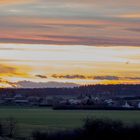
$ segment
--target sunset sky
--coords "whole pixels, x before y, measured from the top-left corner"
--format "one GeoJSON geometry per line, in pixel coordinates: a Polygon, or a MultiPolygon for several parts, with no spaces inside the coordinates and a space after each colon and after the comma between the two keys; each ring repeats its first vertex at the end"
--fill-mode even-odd
{"type": "Polygon", "coordinates": [[[47,87],[48,81],[52,84],[57,84],[73,83],[81,85],[86,84],[140,84],[140,1],[138,0],[93,0],[0,0],[0,87],[47,87]]]}

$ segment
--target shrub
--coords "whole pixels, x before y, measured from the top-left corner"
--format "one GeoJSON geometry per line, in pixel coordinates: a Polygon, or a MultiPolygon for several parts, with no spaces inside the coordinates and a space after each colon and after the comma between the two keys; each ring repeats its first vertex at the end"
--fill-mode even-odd
{"type": "Polygon", "coordinates": [[[140,132],[140,125],[127,126],[125,125],[120,121],[116,121],[105,119],[87,119],[85,122],[84,126],[80,129],[76,129],[71,131],[63,131],[52,133],[44,132],[40,132],[38,131],[33,133],[32,138],[33,136],[33,140],[66,140],[83,140],[81,139],[88,140],[103,140],[101,139],[114,140],[123,139],[132,140],[136,139],[139,136],[140,132]]]}

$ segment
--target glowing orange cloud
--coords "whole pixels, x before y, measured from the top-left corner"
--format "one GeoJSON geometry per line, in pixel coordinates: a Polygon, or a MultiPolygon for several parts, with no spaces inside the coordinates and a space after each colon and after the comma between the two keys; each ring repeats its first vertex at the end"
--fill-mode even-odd
{"type": "Polygon", "coordinates": [[[31,68],[26,66],[18,66],[14,65],[16,66],[12,65],[8,65],[0,64],[0,77],[17,76],[15,77],[30,77],[30,75],[28,74],[31,70],[31,68]]]}
{"type": "Polygon", "coordinates": [[[118,16],[118,17],[125,18],[133,18],[131,19],[136,18],[140,18],[140,13],[137,13],[133,14],[123,14],[118,16]]]}

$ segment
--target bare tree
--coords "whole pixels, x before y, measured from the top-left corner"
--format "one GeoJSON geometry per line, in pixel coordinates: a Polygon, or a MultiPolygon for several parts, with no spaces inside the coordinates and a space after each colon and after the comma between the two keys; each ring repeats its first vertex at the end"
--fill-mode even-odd
{"type": "Polygon", "coordinates": [[[5,123],[6,129],[6,135],[11,138],[14,138],[17,134],[17,124],[16,120],[12,117],[8,118],[7,118],[5,123]]]}

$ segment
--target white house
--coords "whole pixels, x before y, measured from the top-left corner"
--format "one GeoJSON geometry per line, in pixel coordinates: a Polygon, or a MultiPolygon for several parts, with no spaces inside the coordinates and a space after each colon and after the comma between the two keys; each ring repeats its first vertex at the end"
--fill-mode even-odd
{"type": "Polygon", "coordinates": [[[75,99],[70,99],[69,102],[71,104],[76,105],[81,103],[81,100],[75,99]]]}
{"type": "Polygon", "coordinates": [[[138,108],[140,109],[140,101],[138,104],[138,108]]]}
{"type": "Polygon", "coordinates": [[[134,106],[129,105],[127,101],[126,101],[124,105],[121,106],[124,108],[132,108],[134,106]]]}
{"type": "Polygon", "coordinates": [[[113,100],[112,99],[109,99],[105,100],[105,103],[110,104],[114,103],[113,102],[113,100]]]}

